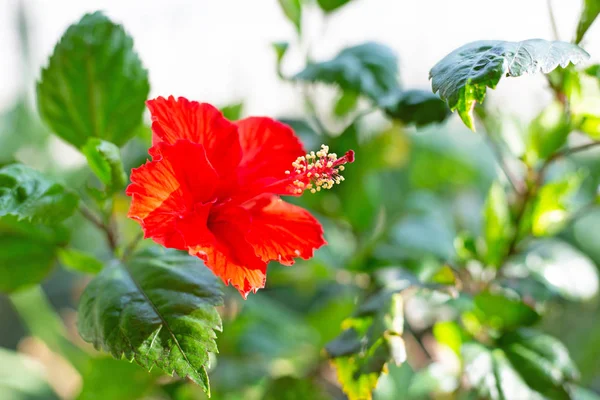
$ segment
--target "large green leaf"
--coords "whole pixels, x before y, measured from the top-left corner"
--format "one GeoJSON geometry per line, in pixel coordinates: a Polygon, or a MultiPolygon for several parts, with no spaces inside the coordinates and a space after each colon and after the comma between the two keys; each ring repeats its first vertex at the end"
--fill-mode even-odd
{"type": "Polygon", "coordinates": [[[133,48],[133,40],[127,35],[122,26],[115,24],[100,12],[84,15],[79,22],[69,27],[56,46],[47,66],[41,73],[41,80],[37,83],[38,108],[43,119],[58,136],[77,147],[83,146],[90,137],[97,137],[122,146],[136,133],[136,129],[141,124],[145,101],[149,92],[149,84],[147,74],[133,48]]]}
{"type": "Polygon", "coordinates": [[[397,76],[398,70],[397,57],[391,49],[381,44],[370,42],[344,49],[332,59],[328,61],[310,64],[293,78],[297,80],[312,82],[318,82],[337,85],[343,90],[352,91],[362,94],[374,100],[378,100],[385,95],[398,88],[397,76]]]}
{"type": "Polygon", "coordinates": [[[121,159],[119,148],[112,143],[96,138],[90,138],[82,148],[81,150],[86,157],[89,165],[91,169],[99,179],[106,187],[106,195],[110,195],[122,190],[127,185],[127,176],[125,173],[121,159]]]}
{"type": "Polygon", "coordinates": [[[133,360],[147,369],[157,366],[168,374],[176,373],[182,378],[188,377],[201,386],[206,392],[210,392],[206,367],[208,363],[208,352],[217,352],[215,330],[221,330],[221,321],[215,306],[222,304],[222,294],[220,285],[212,273],[198,259],[175,251],[151,248],[136,255],[124,264],[117,262],[103,270],[86,288],[80,301],[78,327],[82,338],[97,347],[110,352],[114,357],[133,360]]]}
{"type": "Polygon", "coordinates": [[[293,23],[296,29],[299,34],[301,32],[302,12],[302,5],[301,0],[278,0],[281,8],[287,18],[293,23]]]}
{"type": "Polygon", "coordinates": [[[450,111],[445,103],[436,95],[430,92],[421,90],[408,90],[406,91],[397,91],[380,101],[380,105],[388,116],[394,119],[399,120],[407,124],[414,124],[418,127],[432,123],[441,123],[450,115],[450,111]]]}
{"type": "Polygon", "coordinates": [[[475,310],[474,311],[478,319],[486,325],[498,330],[504,330],[508,331],[513,330],[521,326],[531,325],[539,320],[539,315],[534,309],[517,298],[500,293],[486,291],[478,294],[474,297],[475,310]]]}
{"type": "Polygon", "coordinates": [[[33,359],[6,349],[0,348],[0,398],[6,400],[58,400],[59,398],[47,383],[43,366],[33,359]]]}
{"type": "Polygon", "coordinates": [[[588,53],[576,45],[559,41],[548,41],[540,39],[532,39],[520,42],[494,41],[478,41],[467,44],[455,50],[446,56],[433,67],[430,72],[433,92],[439,92],[440,97],[447,102],[452,111],[457,111],[463,121],[469,128],[474,130],[474,122],[472,112],[476,102],[482,103],[486,93],[487,87],[494,89],[503,76],[517,77],[526,74],[532,74],[538,72],[547,73],[559,66],[565,67],[570,63],[576,64],[589,58],[588,53]]]}
{"type": "Polygon", "coordinates": [[[579,22],[577,28],[575,40],[576,44],[580,43],[589,28],[600,13],[600,0],[584,0],[584,7],[580,16],[579,22]]]}
{"type": "Polygon", "coordinates": [[[351,1],[352,0],[317,0],[317,2],[320,8],[327,13],[330,13],[345,5],[351,1]]]}
{"type": "Polygon", "coordinates": [[[513,228],[507,196],[502,186],[498,183],[494,183],[489,191],[484,210],[484,235],[487,248],[486,259],[487,263],[498,268],[508,253],[508,249],[513,233],[513,228]]]}
{"type": "Polygon", "coordinates": [[[566,348],[561,342],[554,338],[536,331],[523,329],[501,337],[500,345],[504,353],[514,369],[519,373],[528,386],[551,399],[570,399],[566,384],[572,382],[578,378],[578,372],[566,348]]]}
{"type": "Polygon", "coordinates": [[[566,143],[568,135],[572,129],[569,121],[569,117],[565,110],[563,105],[558,102],[554,102],[547,107],[530,123],[527,134],[527,138],[525,158],[526,162],[530,165],[534,165],[535,162],[546,159],[558,150],[566,143]]]}
{"type": "Polygon", "coordinates": [[[36,226],[11,216],[0,217],[0,292],[10,293],[41,282],[50,272],[54,264],[57,252],[61,245],[64,245],[67,239],[67,232],[59,226],[50,227],[44,226],[36,226]]]}
{"type": "Polygon", "coordinates": [[[23,220],[33,222],[54,223],[59,222],[72,215],[78,204],[77,196],[58,183],[46,177],[32,168],[18,164],[11,164],[0,169],[0,217],[11,215],[23,220]]]}

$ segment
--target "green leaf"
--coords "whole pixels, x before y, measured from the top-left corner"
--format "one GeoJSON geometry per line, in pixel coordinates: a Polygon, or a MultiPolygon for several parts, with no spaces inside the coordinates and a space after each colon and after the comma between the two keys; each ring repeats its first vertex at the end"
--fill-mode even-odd
{"type": "Polygon", "coordinates": [[[77,400],[96,400],[100,399],[125,400],[145,398],[153,388],[157,379],[157,374],[149,373],[137,365],[105,357],[92,358],[87,369],[83,375],[83,386],[77,400]]]}
{"type": "Polygon", "coordinates": [[[272,45],[276,53],[276,67],[278,76],[282,79],[284,78],[281,68],[281,65],[284,57],[289,47],[289,43],[287,42],[276,42],[272,43],[272,45]]]}
{"type": "Polygon", "coordinates": [[[600,395],[590,390],[582,388],[582,387],[575,386],[574,388],[572,385],[572,396],[573,400],[600,400],[600,395]]]}
{"type": "Polygon", "coordinates": [[[509,297],[500,293],[493,293],[486,291],[478,294],[474,297],[475,313],[478,319],[486,325],[498,330],[510,331],[522,326],[527,326],[539,321],[539,314],[531,307],[527,305],[517,298],[509,297]]]}
{"type": "Polygon", "coordinates": [[[504,336],[500,342],[500,346],[513,367],[530,387],[550,399],[571,399],[567,390],[566,383],[574,381],[578,378],[578,372],[566,348],[561,342],[554,338],[536,331],[523,329],[504,336]]]}
{"type": "Polygon", "coordinates": [[[527,138],[525,159],[528,164],[532,165],[539,160],[545,160],[558,150],[566,143],[567,137],[571,130],[569,119],[563,105],[558,102],[554,102],[544,109],[530,124],[528,129],[527,138]]]}
{"type": "Polygon", "coordinates": [[[125,173],[121,159],[119,148],[115,145],[109,142],[96,138],[90,138],[80,151],[86,156],[89,165],[93,172],[106,187],[106,195],[111,195],[124,189],[127,183],[127,176],[125,173]]]}
{"type": "Polygon", "coordinates": [[[445,345],[454,351],[458,355],[460,354],[460,350],[463,342],[464,335],[462,330],[459,324],[453,321],[441,321],[434,324],[433,329],[433,333],[435,338],[438,343],[445,345]]]}
{"type": "Polygon", "coordinates": [[[49,273],[54,265],[58,249],[65,244],[68,238],[68,231],[60,226],[37,226],[24,221],[20,221],[15,217],[8,216],[0,218],[0,293],[11,293],[41,282],[49,273]]]}
{"type": "Polygon", "coordinates": [[[302,13],[302,5],[301,0],[278,0],[281,8],[288,20],[294,24],[299,35],[301,33],[302,13]]]}
{"type": "Polygon", "coordinates": [[[111,353],[115,358],[133,360],[148,370],[155,365],[168,374],[176,373],[183,378],[188,377],[210,394],[206,367],[208,363],[208,352],[216,352],[215,331],[221,329],[221,321],[215,306],[222,304],[222,294],[219,282],[199,259],[174,251],[151,248],[138,254],[125,264],[117,262],[103,269],[85,289],[80,302],[78,328],[83,339],[111,353]]]}
{"type": "Polygon", "coordinates": [[[600,0],[584,0],[584,7],[580,16],[579,21],[577,28],[576,35],[574,42],[579,45],[585,34],[594,21],[600,13],[600,0]]]}
{"type": "Polygon", "coordinates": [[[43,119],[55,134],[76,147],[83,147],[90,137],[100,138],[120,146],[126,143],[135,133],[142,120],[144,104],[149,92],[149,85],[147,73],[133,48],[133,40],[127,35],[122,26],[115,24],[100,12],[84,15],[79,22],[69,27],[56,46],[47,66],[41,73],[41,79],[37,85],[37,98],[39,111],[43,119]]]}
{"type": "Polygon", "coordinates": [[[351,400],[371,399],[371,395],[377,384],[379,377],[386,368],[387,364],[391,359],[398,366],[406,360],[406,352],[404,342],[401,336],[403,332],[404,319],[402,298],[399,292],[404,288],[383,289],[369,298],[358,308],[353,317],[346,320],[342,325],[345,329],[336,339],[329,343],[325,348],[335,367],[343,390],[351,400]]]}
{"type": "Polygon", "coordinates": [[[571,199],[578,191],[585,177],[583,172],[578,172],[563,176],[560,180],[551,182],[544,185],[538,192],[532,211],[532,233],[536,236],[551,236],[563,229],[571,214],[571,199]]]}
{"type": "Polygon", "coordinates": [[[507,255],[511,239],[513,234],[513,228],[508,201],[506,194],[503,188],[499,183],[495,182],[491,187],[487,198],[484,210],[484,236],[487,247],[486,262],[495,267],[499,267],[507,255]]]}
{"type": "Polygon", "coordinates": [[[355,110],[358,104],[359,97],[358,93],[351,91],[342,91],[336,102],[334,106],[334,115],[338,117],[343,117],[347,115],[354,110],[355,110]]]}
{"type": "Polygon", "coordinates": [[[60,249],[58,253],[58,257],[61,264],[68,269],[79,272],[91,274],[96,274],[101,271],[103,267],[103,263],[93,256],[85,252],[74,249],[60,249]]]}
{"type": "Polygon", "coordinates": [[[29,357],[6,349],[0,348],[0,398],[7,400],[58,400],[59,398],[51,388],[46,380],[46,374],[42,365],[35,360],[29,357]]]}
{"type": "Polygon", "coordinates": [[[410,90],[406,91],[397,91],[386,97],[380,101],[380,105],[388,116],[394,119],[399,120],[406,124],[414,124],[417,126],[422,126],[434,123],[441,123],[450,115],[450,111],[445,103],[436,95],[430,92],[419,90],[410,90]]]}
{"type": "Polygon", "coordinates": [[[18,164],[11,164],[0,169],[0,217],[11,215],[21,220],[26,220],[31,222],[54,223],[60,222],[74,213],[78,203],[77,196],[58,183],[46,177],[32,168],[18,164]]]}
{"type": "Polygon", "coordinates": [[[244,106],[243,102],[239,102],[237,103],[224,106],[219,109],[223,113],[224,117],[231,121],[235,121],[241,119],[243,111],[243,106],[244,106]]]}
{"type": "Polygon", "coordinates": [[[559,66],[565,67],[570,63],[576,64],[589,58],[589,54],[575,44],[557,41],[550,42],[542,39],[531,39],[520,42],[494,41],[478,41],[467,44],[455,50],[446,56],[431,69],[430,74],[433,92],[438,92],[442,100],[446,101],[452,111],[457,111],[467,127],[474,130],[473,108],[477,102],[482,103],[485,97],[487,87],[494,89],[503,76],[517,77],[526,74],[532,74],[538,72],[547,73],[559,66]]]}
{"type": "Polygon", "coordinates": [[[376,101],[392,91],[398,89],[397,75],[398,71],[397,57],[391,49],[379,43],[370,42],[347,48],[343,50],[331,60],[317,63],[310,64],[293,78],[297,80],[338,85],[342,90],[355,92],[366,96],[376,101]]]}
{"type": "Polygon", "coordinates": [[[333,12],[339,8],[349,3],[352,0],[317,0],[317,2],[320,8],[327,13],[329,13],[333,12]]]}

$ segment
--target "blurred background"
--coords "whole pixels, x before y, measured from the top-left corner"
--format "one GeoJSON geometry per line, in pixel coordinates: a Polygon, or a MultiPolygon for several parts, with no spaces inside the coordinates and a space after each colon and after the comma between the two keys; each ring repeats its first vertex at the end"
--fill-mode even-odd
{"type": "MultiPolygon", "coordinates": [[[[101,9],[114,21],[125,26],[150,76],[151,96],[174,94],[220,106],[242,104],[241,115],[268,115],[290,122],[309,148],[317,148],[322,141],[306,122],[306,105],[301,86],[279,79],[272,42],[289,41],[291,46],[282,64],[283,75],[293,75],[304,68],[306,55],[317,61],[329,59],[346,47],[369,41],[384,43],[398,54],[400,80],[406,88],[430,90],[429,69],[448,52],[472,40],[491,39],[516,41],[539,38],[571,40],[581,11],[580,1],[552,0],[556,26],[554,31],[546,0],[505,0],[501,3],[476,0],[437,1],[355,0],[328,17],[309,1],[303,17],[301,43],[276,0],[164,1],[0,0],[0,164],[18,160],[78,186],[85,186],[88,172],[84,158],[74,149],[49,133],[38,119],[35,104],[35,82],[60,36],[85,13],[101,9]]],[[[359,161],[349,168],[345,184],[322,196],[299,199],[323,221],[330,246],[319,251],[314,259],[289,268],[270,266],[268,287],[243,303],[235,292],[223,308],[224,329],[211,375],[214,399],[343,399],[334,372],[322,356],[323,346],[339,334],[341,322],[353,312],[358,294],[369,285],[375,270],[383,266],[402,266],[420,275],[439,260],[454,257],[453,237],[461,231],[480,232],[482,204],[492,181],[500,178],[490,149],[480,135],[467,131],[454,114],[446,123],[420,129],[392,124],[377,112],[352,125],[331,114],[336,90],[316,85],[311,97],[338,151],[356,147],[359,161]]],[[[578,278],[564,269],[553,272],[555,281],[568,281],[571,290],[587,300],[581,304],[558,298],[539,325],[565,342],[581,371],[583,385],[600,390],[600,306],[595,296],[600,249],[600,213],[591,211],[575,222],[561,237],[554,259],[571,262],[578,278]]],[[[198,388],[144,372],[135,366],[108,363],[88,383],[40,342],[28,337],[8,298],[0,296],[0,346],[30,355],[42,365],[35,370],[47,376],[54,391],[62,398],[132,399],[137,397],[191,399],[204,397],[198,388]],[[109,391],[118,386],[132,385],[132,392],[109,391]],[[97,383],[112,380],[111,386],[97,383]]],[[[447,397],[460,385],[457,357],[437,345],[433,326],[445,310],[434,296],[415,299],[406,312],[412,328],[406,345],[415,356],[400,367],[392,366],[377,386],[376,399],[447,397]]],[[[543,76],[507,79],[485,100],[491,110],[501,110],[506,122],[502,133],[513,148],[520,148],[519,130],[553,98],[543,76]]],[[[72,340],[83,346],[74,328],[76,302],[87,278],[57,267],[43,286],[51,301],[72,328],[72,340]]],[[[80,233],[72,239],[75,246],[104,258],[108,252],[101,235],[77,217],[72,218],[80,233]]],[[[143,163],[149,143],[147,131],[126,146],[122,153],[127,169],[143,163]]],[[[574,171],[583,166],[590,171],[589,192],[595,191],[600,170],[597,154],[585,154],[560,167],[574,171]]],[[[581,46],[592,55],[591,64],[600,61],[600,23],[589,30],[581,46]]],[[[123,237],[135,237],[138,226],[126,221],[120,227],[123,237]]],[[[125,215],[129,200],[123,197],[117,209],[125,215]]],[[[0,372],[10,361],[0,353],[0,372]]]]}

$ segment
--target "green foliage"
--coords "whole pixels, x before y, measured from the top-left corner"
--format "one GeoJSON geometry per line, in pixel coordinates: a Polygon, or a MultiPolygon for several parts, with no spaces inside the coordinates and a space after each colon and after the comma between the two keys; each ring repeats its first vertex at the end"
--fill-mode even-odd
{"type": "Polygon", "coordinates": [[[85,252],[70,248],[72,249],[60,249],[58,253],[58,258],[60,262],[64,267],[74,271],[90,274],[96,274],[101,271],[103,267],[103,263],[93,256],[85,252]]]}
{"type": "Polygon", "coordinates": [[[474,297],[475,315],[483,324],[499,331],[510,331],[522,326],[529,326],[539,320],[539,315],[534,309],[517,298],[508,297],[506,293],[494,293],[485,291],[478,294],[474,297]]]}
{"type": "Polygon", "coordinates": [[[353,91],[342,91],[335,104],[334,109],[334,114],[338,117],[343,117],[347,115],[357,108],[359,98],[359,94],[353,91]]]}
{"type": "Polygon", "coordinates": [[[441,123],[449,116],[450,111],[444,102],[439,99],[439,97],[429,92],[420,90],[409,90],[405,91],[397,91],[385,98],[381,102],[382,108],[389,117],[403,122],[407,124],[415,124],[417,127],[427,125],[431,123],[441,123]]]}
{"type": "Polygon", "coordinates": [[[6,349],[0,348],[0,398],[10,400],[58,400],[59,398],[49,385],[46,380],[42,366],[37,362],[29,357],[6,349]]]}
{"type": "Polygon", "coordinates": [[[66,242],[68,234],[65,230],[55,226],[54,227],[36,226],[24,221],[19,221],[14,217],[0,217],[0,292],[9,293],[16,291],[40,282],[48,275],[54,264],[57,251],[66,242]]]}
{"type": "Polygon", "coordinates": [[[80,151],[86,156],[89,166],[94,173],[105,186],[105,194],[109,195],[123,190],[127,183],[127,176],[125,173],[121,159],[119,148],[115,145],[109,142],[96,138],[90,138],[80,151]]]}
{"type": "Polygon", "coordinates": [[[491,188],[488,194],[484,210],[484,236],[487,247],[486,257],[485,258],[487,263],[498,268],[508,253],[510,243],[514,234],[514,230],[508,201],[506,194],[502,186],[498,183],[494,183],[491,188]]]}
{"type": "Polygon", "coordinates": [[[600,0],[584,0],[584,6],[580,16],[579,21],[576,32],[574,43],[579,44],[583,38],[585,34],[600,13],[600,0]]]}
{"type": "Polygon", "coordinates": [[[221,107],[220,109],[224,116],[226,118],[231,121],[235,121],[240,119],[242,118],[243,110],[243,102],[239,102],[239,103],[232,104],[225,106],[221,107]]]}
{"type": "Polygon", "coordinates": [[[73,214],[78,204],[77,196],[60,184],[48,178],[31,168],[21,164],[14,164],[0,168],[0,217],[13,216],[20,220],[24,220],[32,222],[55,223],[63,220],[73,214]]]}
{"type": "Polygon", "coordinates": [[[281,8],[287,19],[294,24],[299,35],[302,29],[302,5],[301,0],[278,0],[281,8]]]}
{"type": "Polygon", "coordinates": [[[337,85],[343,90],[356,92],[375,100],[379,99],[390,92],[398,88],[397,77],[398,66],[397,57],[391,49],[381,44],[370,42],[344,49],[331,60],[310,64],[293,78],[300,81],[315,82],[337,85]]]}
{"type": "Polygon", "coordinates": [[[566,142],[568,134],[572,131],[568,115],[565,113],[564,106],[558,102],[554,102],[547,107],[530,123],[527,135],[527,142],[525,158],[528,164],[533,165],[536,161],[546,159],[563,146],[566,142]]]}
{"type": "Polygon", "coordinates": [[[216,352],[215,330],[221,330],[221,320],[214,306],[222,304],[220,285],[211,273],[198,259],[173,251],[164,251],[149,249],[135,256],[129,261],[108,266],[87,286],[80,301],[78,328],[83,339],[111,353],[115,358],[133,360],[148,370],[155,365],[169,374],[176,373],[183,378],[188,377],[210,394],[206,369],[208,362],[208,352],[216,352]]]}
{"type": "Polygon", "coordinates": [[[102,139],[120,146],[126,143],[135,133],[141,121],[145,101],[149,92],[149,86],[147,74],[133,48],[133,40],[126,33],[122,26],[115,24],[101,13],[86,14],[77,24],[71,25],[55,48],[47,67],[42,70],[41,78],[37,85],[37,101],[41,116],[55,134],[76,147],[83,147],[88,139],[93,137],[102,139]]]}
{"type": "Polygon", "coordinates": [[[438,92],[442,100],[446,101],[452,111],[457,111],[467,127],[474,130],[474,121],[472,113],[476,102],[482,103],[485,97],[487,87],[494,89],[503,76],[517,77],[526,74],[531,74],[539,72],[548,73],[558,66],[565,67],[570,63],[576,64],[589,58],[589,54],[579,47],[569,43],[557,41],[550,42],[542,39],[532,39],[520,42],[492,41],[478,41],[467,44],[455,50],[446,56],[431,69],[430,74],[433,92],[438,92]]]}
{"type": "Polygon", "coordinates": [[[349,3],[351,0],[317,0],[317,2],[320,8],[327,13],[330,13],[335,11],[345,5],[349,3]]]}

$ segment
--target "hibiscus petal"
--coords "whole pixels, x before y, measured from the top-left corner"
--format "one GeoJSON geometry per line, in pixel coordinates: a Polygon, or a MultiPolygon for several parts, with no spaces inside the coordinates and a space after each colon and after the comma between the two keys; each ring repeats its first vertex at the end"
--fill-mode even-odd
{"type": "MultiPolygon", "coordinates": [[[[173,144],[159,143],[151,150],[154,160],[132,170],[131,183],[125,191],[132,199],[128,217],[138,221],[144,230],[144,235],[167,247],[187,249],[185,238],[182,234],[179,222],[192,217],[196,221],[203,218],[205,229],[211,203],[217,183],[217,174],[211,166],[201,145],[181,140],[173,144]]],[[[196,224],[200,230],[202,225],[196,224]]]]}
{"type": "Polygon", "coordinates": [[[239,130],[239,138],[242,150],[242,157],[239,167],[241,183],[246,185],[261,181],[268,183],[285,177],[285,171],[292,169],[292,163],[299,157],[306,153],[303,146],[290,127],[282,123],[266,117],[251,117],[235,122],[239,130]]]}
{"type": "Polygon", "coordinates": [[[256,256],[253,248],[248,242],[246,238],[250,220],[248,213],[240,208],[233,208],[221,213],[209,223],[209,227],[215,238],[215,242],[211,245],[201,245],[189,247],[189,253],[202,258],[207,266],[228,285],[233,285],[245,299],[250,292],[255,292],[259,289],[264,287],[266,279],[266,263],[256,256]]]}
{"type": "Polygon", "coordinates": [[[246,239],[252,246],[256,254],[264,261],[276,260],[285,265],[292,265],[296,257],[307,259],[312,257],[315,249],[319,248],[326,243],[323,237],[323,230],[320,224],[307,210],[283,201],[274,196],[255,203],[249,211],[252,219],[251,226],[246,239]]]}
{"type": "Polygon", "coordinates": [[[236,126],[225,118],[219,110],[209,104],[190,101],[183,97],[176,99],[172,95],[167,99],[160,97],[146,102],[152,117],[153,144],[163,141],[172,144],[178,140],[183,139],[203,145],[209,161],[221,177],[230,175],[239,163],[241,156],[241,150],[236,126]]]}

